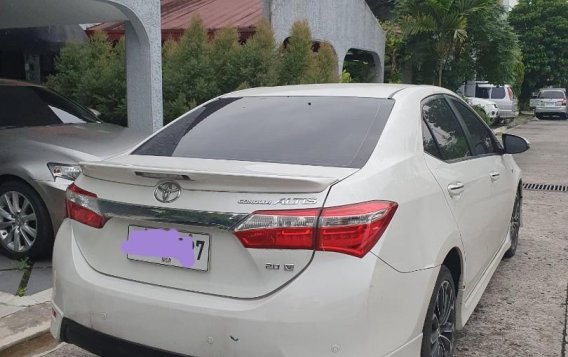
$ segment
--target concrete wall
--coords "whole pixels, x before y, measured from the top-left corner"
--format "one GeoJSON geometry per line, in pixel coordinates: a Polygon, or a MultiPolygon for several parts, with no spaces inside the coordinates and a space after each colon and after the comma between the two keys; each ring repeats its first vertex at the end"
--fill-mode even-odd
{"type": "Polygon", "coordinates": [[[354,48],[372,52],[376,62],[376,82],[384,82],[384,67],[385,33],[380,27],[375,17],[364,0],[263,0],[263,8],[266,16],[270,21],[275,32],[276,40],[281,44],[289,35],[290,29],[295,21],[302,20],[308,20],[314,40],[329,42],[334,48],[338,57],[339,69],[342,69],[345,56],[350,48],[354,48]]]}

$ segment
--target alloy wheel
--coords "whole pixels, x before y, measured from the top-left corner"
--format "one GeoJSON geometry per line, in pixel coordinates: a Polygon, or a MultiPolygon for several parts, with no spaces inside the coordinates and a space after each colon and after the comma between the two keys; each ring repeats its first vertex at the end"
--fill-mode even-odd
{"type": "Polygon", "coordinates": [[[455,323],[454,325],[455,311],[455,297],[454,290],[449,281],[443,281],[438,290],[436,298],[436,302],[434,307],[431,324],[432,324],[430,342],[431,347],[430,349],[432,357],[451,357],[453,350],[455,323]]]}
{"type": "Polygon", "coordinates": [[[0,196],[0,244],[9,251],[16,253],[21,253],[26,252],[31,249],[36,240],[37,234],[37,220],[34,208],[29,199],[21,193],[16,191],[8,191],[0,196]]]}

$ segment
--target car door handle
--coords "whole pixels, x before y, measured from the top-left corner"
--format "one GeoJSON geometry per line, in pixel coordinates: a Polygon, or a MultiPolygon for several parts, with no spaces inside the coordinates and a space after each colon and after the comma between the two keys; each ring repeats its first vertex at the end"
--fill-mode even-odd
{"type": "Polygon", "coordinates": [[[491,172],[490,175],[491,179],[493,182],[497,181],[500,177],[500,173],[495,171],[493,172],[491,172]]]}
{"type": "Polygon", "coordinates": [[[459,182],[457,182],[448,185],[448,189],[450,196],[455,197],[455,196],[459,196],[464,190],[465,187],[463,183],[459,182]]]}

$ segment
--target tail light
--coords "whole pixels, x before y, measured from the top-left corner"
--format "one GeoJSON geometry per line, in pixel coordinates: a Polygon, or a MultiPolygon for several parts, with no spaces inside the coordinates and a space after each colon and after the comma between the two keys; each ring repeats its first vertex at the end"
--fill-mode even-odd
{"type": "Polygon", "coordinates": [[[102,228],[106,222],[105,218],[98,206],[97,195],[86,190],[82,189],[74,184],[71,184],[67,189],[66,193],[65,204],[67,217],[74,220],[94,228],[102,228]]]}
{"type": "Polygon", "coordinates": [[[389,201],[372,201],[363,203],[322,209],[269,211],[257,211],[251,215],[234,230],[235,234],[246,248],[279,249],[315,249],[321,251],[332,251],[360,257],[365,256],[381,237],[391,220],[397,208],[397,204],[389,201]]]}
{"type": "Polygon", "coordinates": [[[567,104],[567,99],[563,99],[562,102],[562,104],[560,105],[566,106],[567,104]]]}

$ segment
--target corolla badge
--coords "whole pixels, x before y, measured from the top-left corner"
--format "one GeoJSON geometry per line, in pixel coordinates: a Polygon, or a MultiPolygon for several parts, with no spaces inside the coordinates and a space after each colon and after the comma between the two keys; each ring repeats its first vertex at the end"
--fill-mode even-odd
{"type": "Polygon", "coordinates": [[[180,185],[174,182],[165,182],[157,186],[154,192],[154,195],[157,200],[163,203],[170,203],[176,200],[180,197],[181,193],[181,189],[180,185]]]}

